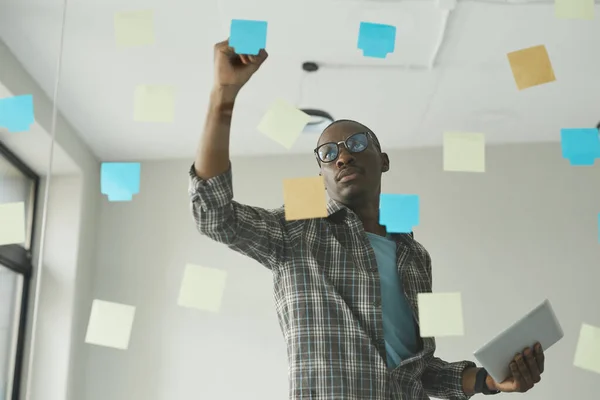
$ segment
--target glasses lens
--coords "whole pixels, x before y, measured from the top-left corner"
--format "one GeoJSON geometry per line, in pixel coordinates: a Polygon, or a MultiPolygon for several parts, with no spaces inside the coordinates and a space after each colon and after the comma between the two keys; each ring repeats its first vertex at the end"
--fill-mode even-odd
{"type": "Polygon", "coordinates": [[[368,144],[368,139],[366,133],[358,133],[353,135],[346,140],[346,145],[350,152],[362,152],[367,148],[368,144]]]}
{"type": "Polygon", "coordinates": [[[318,155],[321,161],[324,162],[330,162],[334,160],[337,158],[338,152],[338,148],[337,144],[333,143],[327,143],[318,148],[318,155]]]}

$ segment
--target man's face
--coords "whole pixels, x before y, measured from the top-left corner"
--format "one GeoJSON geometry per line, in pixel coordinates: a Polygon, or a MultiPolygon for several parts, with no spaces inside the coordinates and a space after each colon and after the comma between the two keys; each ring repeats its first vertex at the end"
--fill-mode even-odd
{"type": "MultiPolygon", "coordinates": [[[[365,150],[353,153],[348,150],[344,144],[339,144],[339,152],[336,159],[327,163],[320,162],[321,174],[324,178],[329,197],[346,205],[358,204],[380,194],[381,174],[389,169],[389,161],[387,155],[379,150],[370,135],[368,135],[368,144],[365,150]]],[[[344,121],[335,124],[324,131],[319,140],[318,146],[331,142],[337,143],[344,141],[356,133],[368,131],[365,127],[357,123],[344,121]]]]}

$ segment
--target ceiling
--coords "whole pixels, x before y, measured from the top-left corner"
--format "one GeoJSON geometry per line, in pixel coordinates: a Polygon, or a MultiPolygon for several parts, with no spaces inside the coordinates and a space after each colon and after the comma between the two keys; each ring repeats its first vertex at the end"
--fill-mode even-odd
{"type": "MultiPolygon", "coordinates": [[[[558,141],[562,127],[594,127],[600,118],[598,69],[600,65],[600,16],[592,21],[556,20],[552,2],[460,1],[452,12],[441,9],[436,1],[244,0],[68,0],[59,101],[59,109],[102,161],[119,161],[192,157],[202,130],[212,78],[212,45],[227,37],[230,18],[267,20],[269,24],[267,47],[270,57],[242,92],[236,105],[232,138],[232,153],[250,155],[281,154],[289,151],[256,131],[258,122],[273,100],[280,97],[300,106],[325,109],[335,117],[360,120],[375,131],[385,149],[441,145],[443,131],[485,132],[487,143],[558,141]],[[541,44],[546,45],[558,81],[518,92],[507,61],[506,53],[541,44]],[[175,122],[166,124],[133,122],[134,87],[140,84],[163,84],[176,86],[175,122]],[[156,43],[148,47],[120,49],[115,46],[113,19],[114,12],[154,9],[156,43]],[[395,53],[382,60],[364,58],[356,47],[358,23],[363,21],[393,24],[398,28],[395,53]],[[321,70],[305,77],[300,64],[309,60],[323,64],[321,70]]],[[[60,40],[63,0],[0,0],[0,37],[48,95],[53,93],[60,40]]],[[[294,153],[311,152],[316,141],[316,134],[303,134],[290,151],[294,153]]]]}

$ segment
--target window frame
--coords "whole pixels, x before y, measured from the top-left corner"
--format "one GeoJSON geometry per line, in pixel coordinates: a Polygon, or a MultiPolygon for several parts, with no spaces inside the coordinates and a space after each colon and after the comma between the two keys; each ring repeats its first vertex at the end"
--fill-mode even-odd
{"type": "Polygon", "coordinates": [[[23,277],[23,281],[20,302],[17,333],[16,352],[13,366],[8,366],[13,368],[13,374],[11,396],[11,400],[18,400],[20,397],[21,383],[24,365],[24,359],[25,341],[30,295],[33,271],[32,258],[32,250],[34,247],[34,241],[36,229],[36,222],[40,177],[0,141],[0,157],[4,158],[18,170],[33,182],[32,197],[29,210],[29,235],[26,239],[25,243],[26,247],[19,245],[6,245],[0,246],[0,264],[23,277]]]}

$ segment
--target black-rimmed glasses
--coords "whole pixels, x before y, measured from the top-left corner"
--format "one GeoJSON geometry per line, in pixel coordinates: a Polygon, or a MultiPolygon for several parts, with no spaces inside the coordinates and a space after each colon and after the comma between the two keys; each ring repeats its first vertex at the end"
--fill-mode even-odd
{"type": "Polygon", "coordinates": [[[319,161],[323,163],[329,163],[335,161],[339,155],[340,151],[340,145],[344,144],[347,149],[350,153],[360,153],[368,148],[370,132],[359,132],[350,136],[343,141],[337,142],[330,142],[322,144],[314,150],[316,156],[319,161]]]}

